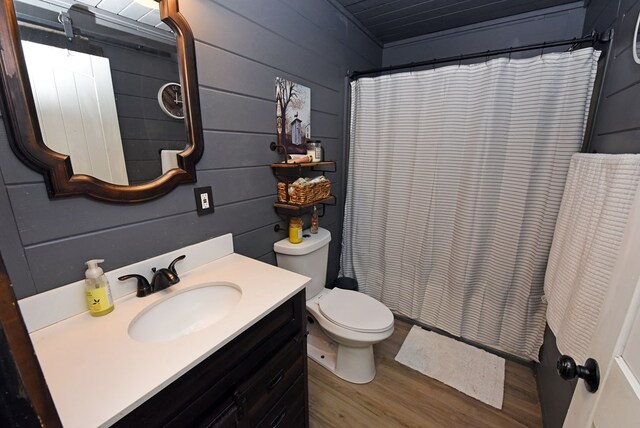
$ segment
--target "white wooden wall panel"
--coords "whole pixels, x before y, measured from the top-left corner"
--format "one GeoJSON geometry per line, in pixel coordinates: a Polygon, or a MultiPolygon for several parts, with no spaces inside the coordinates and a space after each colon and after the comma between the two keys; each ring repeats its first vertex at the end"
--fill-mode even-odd
{"type": "MultiPolygon", "coordinates": [[[[99,112],[97,119],[100,125],[98,129],[101,131],[101,141],[104,146],[105,158],[109,162],[102,162],[101,157],[92,161],[93,164],[103,164],[107,166],[110,177],[110,182],[118,184],[128,184],[127,173],[119,123],[111,74],[109,59],[95,56],[91,56],[91,62],[94,75],[95,87],[97,98],[97,112],[99,112]]],[[[90,151],[95,155],[96,152],[90,151]]]]}

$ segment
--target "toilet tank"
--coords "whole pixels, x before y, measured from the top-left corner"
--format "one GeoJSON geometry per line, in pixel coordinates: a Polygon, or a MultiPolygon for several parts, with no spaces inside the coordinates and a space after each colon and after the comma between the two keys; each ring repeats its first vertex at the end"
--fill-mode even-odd
{"type": "Polygon", "coordinates": [[[317,234],[311,234],[308,229],[303,232],[304,237],[302,242],[298,244],[293,244],[286,238],[275,243],[273,248],[277,258],[277,265],[282,268],[288,270],[310,277],[311,281],[306,288],[306,298],[309,299],[319,293],[325,287],[328,258],[328,249],[331,238],[330,232],[325,229],[319,228],[317,234]]]}

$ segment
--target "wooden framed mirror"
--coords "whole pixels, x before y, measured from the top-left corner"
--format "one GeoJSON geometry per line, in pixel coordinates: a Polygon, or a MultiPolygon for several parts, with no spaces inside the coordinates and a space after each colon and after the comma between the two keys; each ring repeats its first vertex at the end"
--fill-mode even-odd
{"type": "Polygon", "coordinates": [[[163,196],[179,184],[197,181],[195,166],[203,152],[203,137],[193,36],[186,20],[179,10],[178,0],[130,0],[130,4],[141,18],[132,24],[115,14],[95,14],[84,3],[67,0],[53,2],[45,0],[0,0],[0,79],[2,86],[2,108],[14,152],[25,164],[44,174],[50,198],[82,194],[113,202],[140,202],[163,196]],[[114,70],[105,52],[115,50],[114,46],[127,50],[126,59],[119,59],[119,63],[131,63],[136,54],[145,57],[141,71],[114,70]],[[161,68],[150,65],[148,58],[154,55],[162,57],[166,63],[173,57],[176,68],[175,77],[152,76],[156,81],[141,80],[161,68]],[[130,160],[125,157],[129,152],[142,158],[141,152],[150,153],[160,162],[148,167],[156,175],[132,177],[138,165],[149,165],[145,159],[130,160]],[[43,71],[63,57],[71,57],[74,62],[72,78],[67,76],[67,69],[42,76],[43,71]],[[130,94],[116,87],[120,79],[115,75],[137,75],[137,80],[120,84],[139,92],[148,87],[147,94],[130,94]],[[82,163],[94,165],[94,158],[105,159],[107,153],[110,166],[99,166],[100,171],[86,170],[82,163]],[[56,133],[61,133],[66,145],[79,144],[80,149],[64,148],[53,142],[56,133]],[[143,30],[150,43],[139,41],[133,31],[143,30]],[[85,22],[96,24],[98,29],[79,28],[85,22]],[[107,38],[96,43],[91,37],[94,33],[107,38]],[[54,59],[46,60],[48,53],[43,53],[40,48],[51,50],[54,59]],[[43,40],[58,40],[50,46],[44,46],[43,40]],[[175,42],[175,47],[166,47],[168,37],[175,42]],[[74,65],[79,61],[88,61],[88,67],[74,65]],[[139,134],[151,136],[140,144],[139,134]],[[31,12],[42,3],[44,12],[31,12]],[[72,99],[68,105],[59,100],[63,97],[72,99]],[[40,59],[40,63],[29,63],[30,58],[40,59]],[[112,85],[113,94],[103,89],[112,85]],[[87,107],[96,105],[97,114],[87,107]],[[27,44],[34,44],[35,54],[27,44]],[[94,74],[88,78],[85,69],[94,74]],[[107,66],[95,66],[106,61],[107,66]],[[31,39],[22,39],[27,33],[31,39]],[[96,98],[87,99],[87,93],[96,98]],[[53,114],[50,105],[56,105],[53,114]],[[54,102],[45,103],[50,97],[54,102]]]}

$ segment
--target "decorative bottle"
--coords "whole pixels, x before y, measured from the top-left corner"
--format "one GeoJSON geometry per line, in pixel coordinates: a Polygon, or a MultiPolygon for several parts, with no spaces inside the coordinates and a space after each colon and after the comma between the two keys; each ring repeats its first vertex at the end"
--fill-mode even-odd
{"type": "Polygon", "coordinates": [[[310,221],[311,225],[310,226],[310,231],[313,235],[318,233],[318,219],[317,206],[315,205],[314,204],[313,209],[310,221]]]}

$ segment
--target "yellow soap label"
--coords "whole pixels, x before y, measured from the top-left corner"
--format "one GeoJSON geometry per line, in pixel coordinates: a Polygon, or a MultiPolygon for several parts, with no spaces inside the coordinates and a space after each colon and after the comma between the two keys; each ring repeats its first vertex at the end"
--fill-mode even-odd
{"type": "Polygon", "coordinates": [[[87,304],[91,313],[96,313],[104,311],[111,307],[113,303],[112,299],[107,287],[97,288],[86,291],[87,304]]]}

